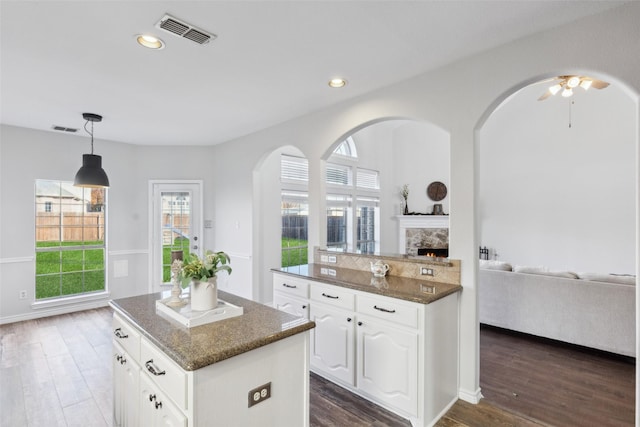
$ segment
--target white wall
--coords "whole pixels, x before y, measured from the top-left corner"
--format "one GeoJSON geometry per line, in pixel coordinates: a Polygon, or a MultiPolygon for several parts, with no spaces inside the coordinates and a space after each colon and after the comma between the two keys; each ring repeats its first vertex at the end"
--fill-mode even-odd
{"type": "Polygon", "coordinates": [[[615,84],[605,89],[585,92],[578,88],[573,98],[552,97],[542,102],[536,101],[549,85],[537,85],[524,89],[513,96],[492,115],[483,129],[483,137],[478,146],[479,172],[480,244],[498,252],[498,259],[519,265],[544,266],[553,270],[587,271],[635,274],[635,137],[634,102],[615,84]],[[570,107],[572,126],[568,128],[570,107]]]}
{"type": "MultiPolygon", "coordinates": [[[[637,53],[637,42],[640,38],[640,3],[634,3],[534,36],[523,39],[335,106],[226,143],[207,151],[211,155],[189,156],[198,163],[184,173],[193,179],[201,179],[203,170],[211,171],[205,182],[205,208],[213,208],[213,216],[204,216],[214,220],[215,247],[242,256],[234,266],[231,285],[244,293],[253,294],[262,273],[253,271],[252,257],[261,255],[253,252],[253,237],[262,233],[254,219],[254,170],[262,158],[283,145],[297,146],[310,161],[310,247],[319,245],[323,235],[322,197],[324,193],[321,160],[330,146],[357,128],[384,118],[404,117],[429,122],[449,133],[451,162],[449,203],[451,215],[450,256],[461,260],[461,280],[463,287],[460,309],[460,397],[472,401],[479,400],[479,339],[476,289],[478,230],[476,226],[475,141],[481,139],[484,121],[507,96],[532,81],[566,72],[608,75],[611,82],[626,85],[628,94],[634,99],[637,144],[638,98],[640,91],[640,57],[637,53]]],[[[63,178],[79,166],[77,162],[87,145],[69,141],[65,151],[47,145],[54,138],[52,133],[2,128],[1,179],[0,258],[33,256],[33,249],[25,247],[14,249],[4,239],[32,233],[33,227],[25,212],[33,213],[31,196],[25,198],[22,194],[37,175],[46,171],[50,178],[63,178]],[[44,153],[46,158],[36,161],[28,153],[44,153]],[[14,140],[7,143],[7,135],[14,140]]],[[[132,184],[130,179],[145,158],[137,155],[128,160],[129,149],[97,143],[97,152],[103,155],[106,168],[114,182],[113,190],[132,184]],[[107,155],[113,152],[119,160],[118,169],[108,169],[107,155]]],[[[119,236],[146,234],[146,228],[127,224],[131,209],[125,202],[139,203],[130,197],[139,194],[146,199],[146,177],[136,177],[141,181],[128,190],[126,198],[114,206],[113,226],[126,227],[119,236]]],[[[5,287],[9,297],[14,298],[17,281],[31,280],[24,270],[4,268],[9,264],[1,264],[2,316],[9,309],[12,313],[28,311],[28,307],[18,307],[14,299],[5,303],[5,287]]],[[[134,247],[143,240],[132,236],[130,242],[122,238],[115,243],[117,248],[134,247]]],[[[138,282],[145,279],[140,273],[126,283],[128,293],[138,291],[138,282]]],[[[156,179],[170,171],[157,171],[156,179]]],[[[184,148],[172,154],[190,152],[184,148]]]]}
{"type": "MultiPolygon", "coordinates": [[[[33,130],[1,125],[0,133],[0,322],[14,321],[107,304],[108,298],[119,298],[149,292],[148,205],[148,180],[153,179],[204,179],[205,200],[204,205],[205,218],[213,212],[213,200],[208,177],[209,159],[213,150],[209,147],[168,147],[138,146],[96,139],[94,152],[103,156],[103,166],[109,177],[110,185],[107,195],[108,206],[107,215],[107,284],[110,296],[93,302],[36,309],[32,308],[35,284],[34,242],[35,236],[34,184],[36,179],[72,180],[81,165],[82,154],[89,149],[88,137],[33,130]],[[113,270],[114,261],[127,263],[128,276],[114,278],[113,270]],[[20,290],[28,290],[28,299],[18,299],[20,290]],[[188,163],[181,161],[186,150],[190,153],[188,163]]],[[[205,247],[213,243],[213,229],[203,235],[205,247]]]]}

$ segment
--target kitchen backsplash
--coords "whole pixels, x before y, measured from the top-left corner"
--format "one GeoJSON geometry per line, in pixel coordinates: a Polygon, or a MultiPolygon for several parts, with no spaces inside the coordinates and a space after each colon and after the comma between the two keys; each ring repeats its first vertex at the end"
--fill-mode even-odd
{"type": "Polygon", "coordinates": [[[389,265],[388,275],[398,276],[416,279],[421,279],[441,283],[460,284],[460,260],[433,258],[422,256],[390,255],[373,255],[335,252],[315,247],[314,252],[314,264],[318,264],[355,270],[370,271],[371,263],[380,260],[389,265]],[[421,274],[425,269],[434,275],[421,274]]]}

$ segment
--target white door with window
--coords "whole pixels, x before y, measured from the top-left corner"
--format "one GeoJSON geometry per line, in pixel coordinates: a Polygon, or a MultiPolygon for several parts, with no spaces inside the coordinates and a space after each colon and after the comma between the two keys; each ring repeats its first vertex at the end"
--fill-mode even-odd
{"type": "Polygon", "coordinates": [[[192,252],[202,257],[202,181],[150,181],[150,194],[151,216],[150,220],[151,258],[150,266],[151,270],[151,282],[149,286],[151,292],[157,292],[168,289],[171,284],[171,273],[170,268],[173,253],[182,251],[183,257],[192,252]]]}

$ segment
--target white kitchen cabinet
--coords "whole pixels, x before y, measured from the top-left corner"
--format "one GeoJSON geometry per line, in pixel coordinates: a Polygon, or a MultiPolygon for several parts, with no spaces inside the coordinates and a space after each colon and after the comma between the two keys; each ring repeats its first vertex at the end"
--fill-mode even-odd
{"type": "Polygon", "coordinates": [[[299,317],[303,317],[309,320],[309,301],[304,299],[293,297],[280,292],[274,292],[273,300],[274,304],[274,307],[278,309],[299,317]]]}
{"type": "Polygon", "coordinates": [[[299,317],[310,318],[309,287],[309,283],[305,280],[285,275],[273,274],[273,306],[278,309],[299,317]]]}
{"type": "Polygon", "coordinates": [[[310,362],[312,369],[322,371],[351,386],[355,384],[354,320],[355,314],[344,309],[333,307],[319,303],[314,303],[310,311],[310,319],[316,322],[316,326],[311,334],[310,357],[310,362]]]}
{"type": "Polygon", "coordinates": [[[165,394],[160,389],[151,379],[146,373],[142,372],[140,376],[140,394],[139,398],[140,406],[140,416],[145,426],[188,427],[187,418],[165,394]]]}
{"type": "MultiPolygon", "coordinates": [[[[458,398],[458,293],[453,293],[425,304],[328,283],[301,277],[292,277],[274,272],[274,303],[283,304],[283,284],[305,283],[308,287],[309,319],[315,321],[316,326],[311,335],[310,354],[311,369],[318,374],[410,420],[413,426],[432,426],[458,398]]],[[[301,292],[299,285],[294,292],[301,292]]]]}
{"type": "Polygon", "coordinates": [[[358,315],[357,332],[357,380],[358,388],[365,393],[379,400],[416,416],[418,412],[418,349],[419,335],[417,330],[401,329],[389,326],[388,322],[379,320],[362,315],[358,315]]]}
{"type": "Polygon", "coordinates": [[[123,348],[116,344],[114,346],[113,370],[114,384],[114,425],[118,427],[133,427],[139,425],[139,412],[138,407],[129,405],[128,402],[135,401],[139,388],[139,384],[140,368],[135,359],[122,349],[123,348]]]}

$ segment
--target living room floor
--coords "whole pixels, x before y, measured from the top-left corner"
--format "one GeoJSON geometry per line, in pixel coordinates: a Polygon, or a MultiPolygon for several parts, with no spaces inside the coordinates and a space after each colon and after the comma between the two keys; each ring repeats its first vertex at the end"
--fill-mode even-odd
{"type": "Polygon", "coordinates": [[[480,386],[486,402],[511,412],[555,426],[633,426],[635,406],[635,359],[553,341],[492,327],[481,325],[480,342],[480,386]]]}

